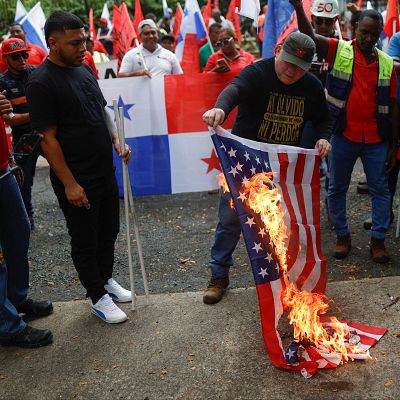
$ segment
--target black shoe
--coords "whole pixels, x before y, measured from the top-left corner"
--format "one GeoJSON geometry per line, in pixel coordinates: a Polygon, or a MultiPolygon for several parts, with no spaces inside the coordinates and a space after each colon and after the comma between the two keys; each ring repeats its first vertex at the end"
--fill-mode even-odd
{"type": "Polygon", "coordinates": [[[18,313],[25,314],[26,318],[33,319],[43,317],[48,315],[53,312],[53,304],[49,301],[37,301],[30,299],[28,299],[16,307],[18,313]]]}
{"type": "Polygon", "coordinates": [[[357,193],[362,194],[369,194],[369,190],[368,187],[367,182],[358,182],[357,187],[357,193]]]}
{"type": "Polygon", "coordinates": [[[47,329],[38,329],[31,327],[27,325],[21,332],[12,338],[0,340],[0,345],[7,346],[14,346],[26,348],[35,348],[44,346],[52,342],[53,338],[52,332],[47,329]]]}

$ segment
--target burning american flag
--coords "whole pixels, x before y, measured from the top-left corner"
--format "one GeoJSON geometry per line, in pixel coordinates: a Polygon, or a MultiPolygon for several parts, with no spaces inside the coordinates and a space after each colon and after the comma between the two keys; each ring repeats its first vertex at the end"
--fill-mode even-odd
{"type": "Polygon", "coordinates": [[[230,192],[240,222],[256,285],[259,302],[264,343],[273,364],[277,367],[300,371],[306,378],[316,374],[318,368],[334,368],[350,359],[369,359],[368,351],[388,330],[338,320],[325,315],[329,307],[329,302],[324,295],[326,286],[326,261],[322,252],[320,236],[320,197],[319,158],[315,150],[256,142],[235,136],[219,127],[216,132],[211,130],[213,141],[227,182],[221,182],[230,192]],[[279,321],[284,311],[288,311],[289,322],[293,327],[292,341],[285,350],[277,329],[279,321]]]}

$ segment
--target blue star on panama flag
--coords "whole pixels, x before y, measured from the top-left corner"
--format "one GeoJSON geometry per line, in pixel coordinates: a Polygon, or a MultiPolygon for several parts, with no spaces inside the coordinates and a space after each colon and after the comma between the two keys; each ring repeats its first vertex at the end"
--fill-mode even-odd
{"type": "MultiPolygon", "coordinates": [[[[124,117],[125,118],[126,118],[129,120],[131,120],[129,113],[129,110],[136,104],[125,104],[121,96],[119,96],[118,101],[118,107],[123,107],[124,117]]],[[[113,105],[108,105],[107,107],[113,111],[114,111],[114,109],[113,105]]],[[[115,117],[114,120],[115,122],[115,117]]]]}

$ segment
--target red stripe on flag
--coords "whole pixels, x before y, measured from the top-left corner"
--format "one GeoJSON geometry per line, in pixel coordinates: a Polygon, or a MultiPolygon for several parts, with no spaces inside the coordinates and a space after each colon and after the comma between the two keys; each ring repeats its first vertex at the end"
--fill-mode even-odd
{"type": "MultiPolygon", "coordinates": [[[[168,128],[168,132],[171,134],[208,131],[207,125],[202,120],[203,113],[207,110],[213,108],[219,94],[232,79],[234,75],[228,74],[213,74],[173,75],[165,76],[164,80],[166,109],[168,128]],[[175,117],[180,114],[180,118],[175,117]]],[[[229,116],[222,126],[226,129],[232,128],[236,113],[236,108],[229,116]]]]}
{"type": "Polygon", "coordinates": [[[290,219],[290,223],[289,240],[287,252],[287,260],[288,270],[290,271],[296,261],[299,250],[299,229],[296,216],[294,210],[290,197],[286,183],[287,179],[287,172],[289,164],[289,161],[287,153],[278,153],[278,158],[280,166],[280,173],[279,184],[281,188],[283,199],[289,214],[290,219]]]}
{"type": "Polygon", "coordinates": [[[383,336],[388,330],[387,328],[382,328],[370,326],[365,325],[353,322],[347,322],[348,326],[353,328],[356,329],[363,331],[363,332],[375,335],[379,335],[383,336]]]}

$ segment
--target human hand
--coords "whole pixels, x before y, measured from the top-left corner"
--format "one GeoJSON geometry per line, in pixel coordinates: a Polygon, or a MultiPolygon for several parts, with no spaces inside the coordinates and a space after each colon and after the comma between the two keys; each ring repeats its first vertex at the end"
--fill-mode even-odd
{"type": "Polygon", "coordinates": [[[302,7],[302,0],[289,0],[289,1],[293,6],[295,8],[302,7]]]}
{"type": "Polygon", "coordinates": [[[143,69],[138,72],[138,76],[149,76],[147,77],[152,78],[152,76],[149,70],[145,69],[143,69]]]}
{"type": "Polygon", "coordinates": [[[318,150],[319,156],[322,158],[324,158],[328,155],[332,148],[331,144],[325,139],[320,139],[316,142],[315,147],[315,149],[318,150]]]}
{"type": "Polygon", "coordinates": [[[65,191],[66,197],[69,203],[75,206],[80,207],[85,207],[86,209],[90,209],[90,204],[85,192],[83,188],[77,183],[67,186],[65,186],[65,191]]]}
{"type": "Polygon", "coordinates": [[[127,164],[131,156],[131,150],[129,145],[125,144],[125,150],[122,154],[119,141],[118,139],[114,141],[114,147],[119,156],[123,158],[124,162],[127,164]]]}
{"type": "Polygon", "coordinates": [[[225,114],[223,110],[218,108],[214,108],[205,112],[202,117],[203,121],[208,125],[213,127],[214,129],[218,126],[223,122],[225,118],[225,114]]]}
{"type": "Polygon", "coordinates": [[[10,157],[9,162],[10,169],[11,168],[13,168],[18,167],[12,171],[12,172],[16,179],[19,187],[22,188],[24,183],[24,174],[22,169],[18,166],[13,157],[10,157]]]}
{"type": "Polygon", "coordinates": [[[6,97],[6,91],[2,91],[4,92],[0,92],[0,115],[3,115],[8,114],[13,112],[13,110],[12,106],[10,102],[6,97]]]}
{"type": "Polygon", "coordinates": [[[347,10],[351,12],[352,13],[357,12],[355,11],[359,11],[359,9],[357,5],[358,4],[352,3],[351,2],[346,5],[347,10]]]}

